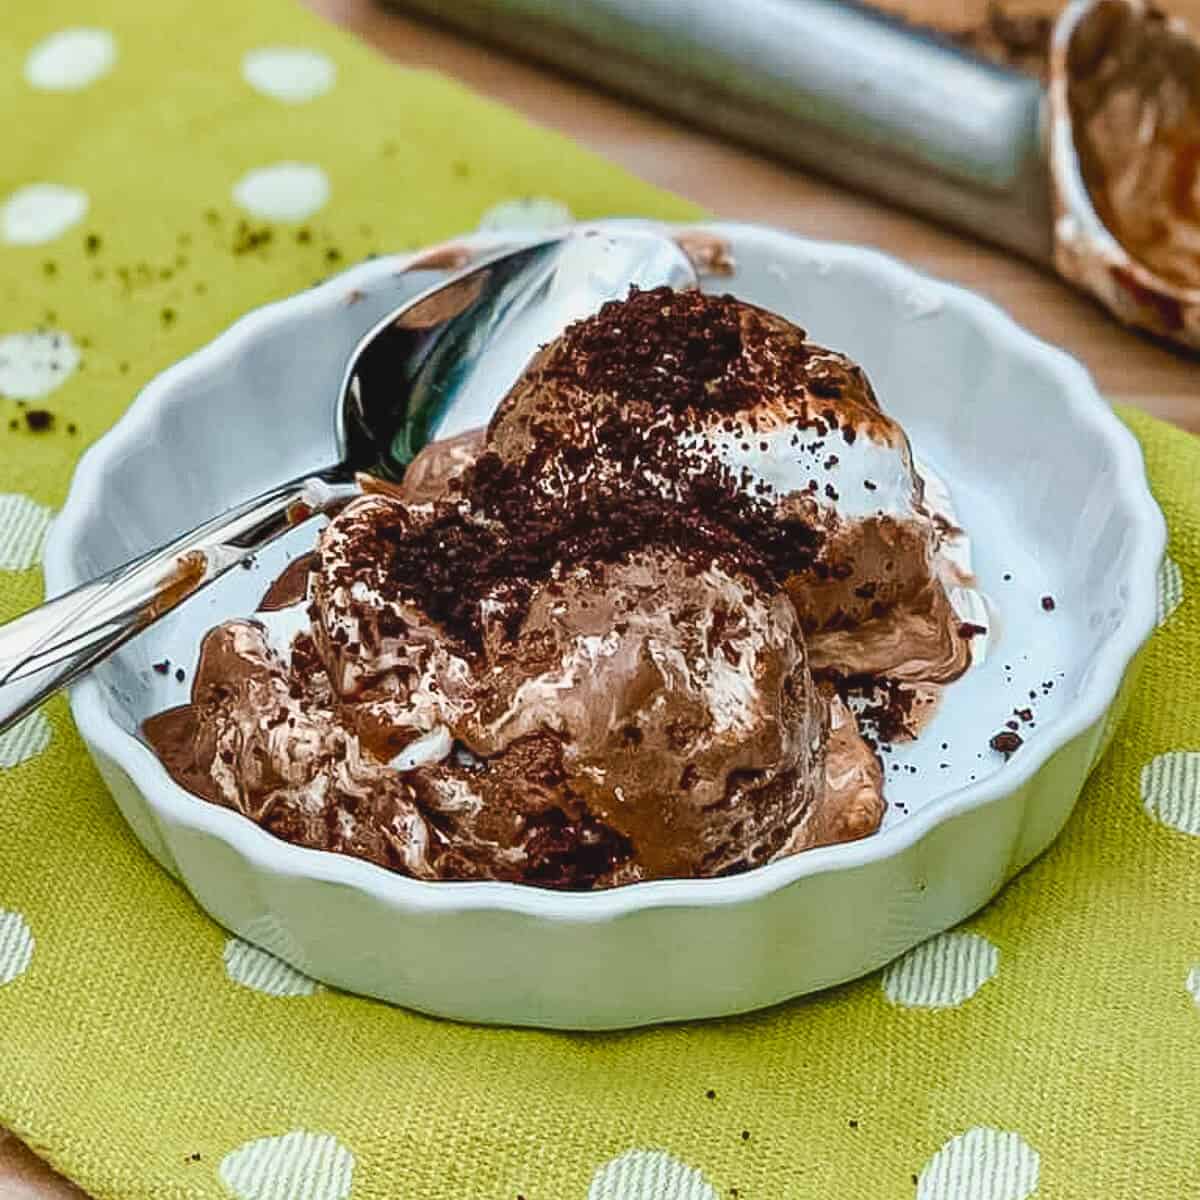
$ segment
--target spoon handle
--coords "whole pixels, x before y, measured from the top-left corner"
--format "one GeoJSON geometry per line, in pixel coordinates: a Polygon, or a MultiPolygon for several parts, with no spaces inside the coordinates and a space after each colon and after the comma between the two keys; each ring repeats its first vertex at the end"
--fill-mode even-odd
{"type": "Polygon", "coordinates": [[[334,471],[293,480],[241,504],[191,530],[170,543],[86,583],[5,624],[0,625],[0,733],[47,698],[192,595],[300,521],[345,502],[359,492],[334,471]]]}

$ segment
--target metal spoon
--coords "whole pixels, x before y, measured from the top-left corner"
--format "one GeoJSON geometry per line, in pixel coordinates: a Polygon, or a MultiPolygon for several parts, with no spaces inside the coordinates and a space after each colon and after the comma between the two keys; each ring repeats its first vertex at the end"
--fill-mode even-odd
{"type": "Polygon", "coordinates": [[[293,480],[234,507],[171,542],[0,627],[0,731],[192,595],[304,518],[339,506],[358,493],[354,475],[363,471],[400,479],[408,463],[429,440],[483,424],[537,347],[557,336],[570,321],[592,314],[607,300],[623,298],[631,286],[695,287],[696,273],[680,246],[665,238],[644,232],[601,233],[581,231],[508,250],[461,270],[397,308],[368,332],[350,357],[334,416],[341,460],[325,471],[293,480]]]}

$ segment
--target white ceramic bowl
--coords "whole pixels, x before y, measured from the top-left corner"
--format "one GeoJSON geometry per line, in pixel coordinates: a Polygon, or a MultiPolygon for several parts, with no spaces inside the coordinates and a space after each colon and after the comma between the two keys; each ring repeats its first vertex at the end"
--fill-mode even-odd
{"type": "MultiPolygon", "coordinates": [[[[185,699],[187,686],[150,670],[164,656],[192,671],[201,634],[220,619],[251,612],[268,579],[314,539],[312,525],[294,531],[252,571],[236,571],[153,628],[72,689],[78,727],[125,817],[150,853],[223,925],[329,984],[457,1019],[568,1028],[610,1028],[746,1011],[859,976],[972,913],[1057,836],[1108,738],[1133,656],[1152,628],[1165,525],[1146,485],[1140,450],[1077,362],[1029,335],[992,304],[867,249],[819,243],[760,228],[716,225],[733,246],[737,273],[706,283],[783,313],[865,366],[884,404],[908,429],[918,453],[947,481],[974,543],[978,576],[998,609],[1000,634],[987,662],[957,684],[902,769],[888,773],[890,811],[882,832],[857,843],[817,849],[729,879],[650,882],[594,894],[561,894],[508,883],[420,883],[355,859],[285,844],[234,812],[208,804],[178,787],[135,732],[145,715],[185,699]],[[1033,690],[1038,722],[1007,764],[986,743],[1033,690]],[[1037,602],[1047,592],[1058,602],[1050,615],[1037,602]]],[[[250,314],[215,342],[153,380],[114,429],[84,456],[45,550],[48,591],[54,595],[278,480],[325,464],[333,454],[331,408],[347,353],[375,319],[431,276],[397,273],[404,259],[366,262],[313,290],[250,314]]],[[[496,237],[466,240],[490,248],[496,237]]]]}

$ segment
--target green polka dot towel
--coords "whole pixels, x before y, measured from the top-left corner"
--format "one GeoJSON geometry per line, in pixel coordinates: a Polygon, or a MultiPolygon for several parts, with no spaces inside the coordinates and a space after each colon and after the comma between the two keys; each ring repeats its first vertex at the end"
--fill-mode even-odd
{"type": "MultiPolygon", "coordinates": [[[[633,1033],[581,1035],[462,1028],[334,992],[213,925],[135,844],[81,747],[61,697],[0,738],[0,1119],[98,1198],[236,1197],[245,1200],[780,1200],[827,1197],[992,1200],[1186,1197],[1196,1193],[1200,1116],[1200,720],[1194,684],[1200,659],[1200,443],[1131,412],[1171,528],[1171,554],[1160,579],[1160,627],[1147,649],[1139,696],[1060,842],[967,926],[936,937],[873,978],[748,1018],[633,1033]]],[[[132,3],[104,0],[9,4],[0,31],[0,102],[7,117],[0,166],[0,618],[39,600],[41,543],[79,452],[110,425],[142,383],[259,303],[293,292],[373,252],[396,252],[476,227],[507,228],[616,214],[688,218],[695,210],[429,73],[391,68],[283,0],[132,3]]]]}

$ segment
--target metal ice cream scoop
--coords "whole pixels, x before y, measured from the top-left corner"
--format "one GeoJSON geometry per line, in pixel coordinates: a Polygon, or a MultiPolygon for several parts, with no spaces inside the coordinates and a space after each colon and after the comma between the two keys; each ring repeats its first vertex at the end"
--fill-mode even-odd
{"type": "Polygon", "coordinates": [[[1046,264],[1053,256],[1050,189],[1041,136],[1043,89],[1039,79],[974,58],[947,41],[851,0],[576,0],[564,5],[532,0],[385,0],[392,6],[421,12],[683,119],[939,220],[1046,264]]]}
{"type": "Polygon", "coordinates": [[[1120,320],[1200,351],[1200,44],[1185,22],[1167,17],[1148,0],[1077,0],[1064,11],[1056,27],[1051,61],[1049,154],[1055,205],[1055,264],[1060,274],[1101,300],[1120,320]]]}
{"type": "Polygon", "coordinates": [[[1165,20],[1151,0],[1072,0],[1055,24],[1048,93],[1038,77],[979,58],[951,41],[854,0],[577,0],[567,5],[528,0],[386,0],[391,6],[415,9],[684,119],[924,215],[1057,270],[1124,320],[1185,345],[1200,347],[1200,288],[1187,288],[1133,254],[1107,226],[1087,185],[1090,131],[1079,128],[1068,94],[1079,82],[1068,75],[1086,72],[1085,91],[1115,90],[1108,116],[1130,115],[1127,144],[1114,147],[1114,157],[1139,162],[1147,127],[1157,125],[1163,141],[1183,136],[1178,160],[1193,182],[1171,184],[1193,209],[1178,242],[1200,241],[1200,184],[1194,182],[1200,147],[1188,128],[1196,123],[1174,111],[1187,100],[1200,113],[1200,48],[1182,22],[1165,20]]]}
{"type": "Polygon", "coordinates": [[[306,517],[339,506],[358,494],[354,476],[362,471],[397,479],[428,440],[483,423],[539,345],[554,339],[571,321],[593,314],[604,302],[625,297],[631,287],[695,287],[697,277],[689,259],[673,240],[644,232],[598,233],[582,231],[507,250],[461,270],[392,311],[364,336],[350,357],[333,411],[341,460],[322,472],[292,480],[235,507],[171,542],[0,627],[0,731],[172,609],[306,517]]]}

